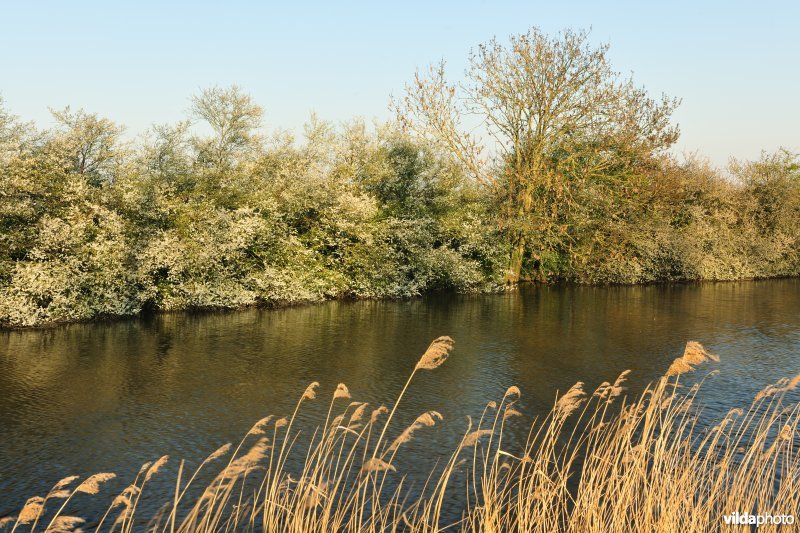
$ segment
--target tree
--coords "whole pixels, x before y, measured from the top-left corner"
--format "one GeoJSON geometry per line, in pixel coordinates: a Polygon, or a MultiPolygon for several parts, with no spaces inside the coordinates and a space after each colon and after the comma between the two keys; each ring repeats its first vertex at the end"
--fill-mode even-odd
{"type": "Polygon", "coordinates": [[[248,178],[250,173],[243,166],[254,162],[262,151],[262,139],[257,130],[261,124],[262,108],[253,102],[252,98],[235,85],[228,88],[211,88],[192,98],[191,112],[195,118],[201,119],[212,129],[212,136],[194,136],[189,139],[189,145],[193,150],[194,159],[192,174],[196,198],[212,201],[218,205],[232,209],[241,202],[243,197],[252,192],[251,184],[248,178]]]}
{"type": "Polygon", "coordinates": [[[465,81],[458,83],[447,81],[443,62],[430,68],[425,77],[418,72],[402,100],[393,104],[400,120],[406,127],[446,149],[478,182],[490,188],[501,206],[500,222],[509,237],[510,249],[506,280],[513,283],[528,275],[523,269],[524,258],[530,257],[541,278],[544,259],[564,248],[570,237],[567,213],[575,204],[574,192],[586,181],[609,173],[622,176],[658,152],[664,151],[677,140],[678,130],[670,124],[670,116],[679,101],[662,96],[658,101],[610,68],[607,59],[608,46],[591,47],[587,32],[566,30],[551,38],[535,27],[525,34],[512,36],[507,47],[492,39],[471,53],[465,81]],[[477,128],[468,131],[466,121],[477,118],[477,128]]]}
{"type": "Polygon", "coordinates": [[[119,143],[119,137],[124,129],[108,119],[100,118],[97,114],[87,113],[81,109],[75,112],[71,111],[70,106],[61,111],[51,110],[52,114],[61,128],[61,135],[54,140],[58,145],[57,149],[69,154],[70,161],[68,171],[76,173],[86,177],[90,184],[97,186],[113,180],[113,167],[122,158],[119,143]]]}
{"type": "Polygon", "coordinates": [[[763,152],[758,160],[745,162],[732,160],[730,168],[731,173],[743,187],[743,192],[747,198],[747,214],[763,235],[773,236],[777,233],[785,233],[796,239],[800,229],[800,156],[782,148],[774,153],[763,152]]]}
{"type": "Polygon", "coordinates": [[[208,139],[193,139],[201,161],[222,171],[235,163],[236,156],[246,152],[259,142],[259,138],[254,131],[260,126],[264,110],[254,102],[250,96],[242,92],[240,88],[235,85],[225,89],[217,87],[204,90],[199,95],[192,98],[192,112],[194,116],[203,120],[213,129],[214,136],[208,139]]]}

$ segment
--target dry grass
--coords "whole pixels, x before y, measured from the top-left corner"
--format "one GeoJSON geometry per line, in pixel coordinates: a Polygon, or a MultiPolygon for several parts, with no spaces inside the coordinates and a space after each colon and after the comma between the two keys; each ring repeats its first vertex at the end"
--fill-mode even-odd
{"type": "Polygon", "coordinates": [[[549,414],[531,425],[527,443],[518,450],[508,444],[508,425],[518,421],[517,403],[521,391],[513,385],[499,400],[489,402],[476,423],[471,422],[449,458],[433,470],[424,487],[410,489],[397,456],[409,441],[423,437],[442,417],[436,410],[423,413],[406,429],[389,430],[393,416],[416,371],[435,369],[445,361],[454,343],[442,337],[430,345],[391,410],[351,400],[348,388],[341,383],[331,397],[325,421],[310,435],[293,428],[304,403],[317,400],[317,382],[310,385],[300,397],[293,414],[286,418],[267,417],[256,423],[237,446],[225,445],[211,454],[190,475],[181,461],[173,494],[163,494],[164,508],[154,516],[138,516],[136,507],[149,481],[168,460],[166,456],[143,466],[131,484],[119,495],[109,495],[110,507],[100,523],[87,526],[80,517],[63,514],[70,499],[78,493],[97,494],[114,474],[98,474],[78,483],[75,477],[61,479],[46,496],[30,498],[15,516],[0,523],[9,531],[71,531],[80,527],[101,531],[341,531],[435,531],[443,528],[486,531],[599,532],[622,531],[712,531],[725,529],[722,517],[735,511],[775,515],[794,513],[800,508],[800,455],[797,451],[799,406],[786,398],[800,379],[784,380],[763,390],[748,408],[732,410],[714,425],[700,424],[695,399],[698,387],[682,388],[682,374],[715,357],[693,342],[660,379],[631,400],[622,394],[627,370],[613,383],[605,383],[590,393],[579,382],[556,400],[549,414]],[[444,502],[455,494],[465,503],[457,522],[445,523],[444,502]],[[200,473],[212,480],[195,487],[200,473]]]}

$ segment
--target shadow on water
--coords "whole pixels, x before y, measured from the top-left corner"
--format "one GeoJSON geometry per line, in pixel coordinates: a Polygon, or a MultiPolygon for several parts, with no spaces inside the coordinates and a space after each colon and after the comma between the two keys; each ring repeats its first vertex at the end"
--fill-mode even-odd
{"type": "MultiPolygon", "coordinates": [[[[405,400],[395,428],[402,428],[424,410],[437,409],[445,422],[414,441],[398,456],[412,478],[429,470],[432,461],[447,455],[466,426],[466,415],[478,415],[487,401],[499,398],[510,384],[519,386],[523,393],[519,408],[530,417],[549,409],[556,394],[581,379],[589,390],[631,368],[630,393],[662,374],[687,340],[697,340],[722,357],[719,372],[704,389],[702,400],[710,417],[748,402],[765,385],[800,369],[800,280],[623,287],[530,287],[500,295],[442,295],[401,302],[331,302],[315,306],[214,314],[170,314],[109,323],[71,325],[49,330],[0,332],[0,516],[22,505],[26,497],[46,492],[55,481],[68,475],[112,471],[122,476],[117,488],[134,476],[139,465],[166,453],[194,465],[224,442],[236,440],[264,414],[287,414],[310,381],[321,381],[320,398],[329,397],[338,382],[347,383],[355,399],[378,405],[395,399],[417,359],[434,337],[451,335],[457,347],[445,365],[433,372],[420,374],[405,400]]],[[[177,464],[167,474],[154,478],[149,494],[170,494],[177,464]]],[[[108,501],[87,500],[86,518],[103,512],[108,501]]],[[[519,422],[519,439],[523,439],[531,418],[519,422]]],[[[156,505],[145,496],[139,506],[156,505]]],[[[319,414],[315,406],[305,416],[319,414]]]]}

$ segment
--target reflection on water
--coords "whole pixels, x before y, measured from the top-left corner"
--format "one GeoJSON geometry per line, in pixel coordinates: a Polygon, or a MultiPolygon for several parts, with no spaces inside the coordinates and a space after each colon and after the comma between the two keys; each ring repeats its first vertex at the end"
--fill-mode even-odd
{"type": "MultiPolygon", "coordinates": [[[[531,415],[548,408],[556,394],[581,379],[589,390],[631,368],[631,393],[662,373],[688,340],[698,340],[723,358],[702,399],[711,414],[748,402],[765,384],[800,372],[800,280],[600,288],[580,287],[528,287],[508,294],[471,296],[443,295],[402,302],[333,302],[317,306],[204,315],[174,314],[121,322],[67,326],[49,330],[0,333],[0,517],[67,475],[114,471],[128,481],[142,463],[166,453],[194,464],[223,443],[240,437],[254,421],[269,413],[286,414],[310,381],[321,381],[320,397],[328,396],[339,382],[346,382],[355,398],[375,404],[390,402],[398,393],[419,356],[433,338],[445,334],[456,339],[456,348],[447,363],[436,371],[421,374],[408,394],[398,428],[424,410],[438,409],[446,422],[404,451],[406,461],[420,469],[440,450],[443,454],[466,425],[466,415],[477,415],[487,401],[499,397],[510,384],[523,389],[522,410],[531,415]]],[[[166,494],[173,488],[168,474],[157,481],[166,494]]]]}

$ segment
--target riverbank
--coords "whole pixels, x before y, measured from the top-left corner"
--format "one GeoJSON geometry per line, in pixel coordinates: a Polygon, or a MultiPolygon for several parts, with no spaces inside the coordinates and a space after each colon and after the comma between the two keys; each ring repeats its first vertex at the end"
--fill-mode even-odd
{"type": "MultiPolygon", "coordinates": [[[[328,302],[387,301],[398,301],[429,297],[438,293],[429,292],[412,296],[375,298],[333,297],[322,299],[296,301],[264,302],[245,304],[234,307],[213,306],[197,308],[163,310],[147,309],[133,314],[96,316],[82,319],[53,321],[26,325],[13,325],[0,323],[0,331],[44,330],[71,324],[107,324],[119,321],[141,318],[151,319],[160,315],[181,314],[189,314],[202,315],[218,313],[234,313],[252,309],[261,309],[265,310],[293,308],[302,306],[317,305],[328,302]]],[[[484,289],[459,293],[463,294],[495,294],[518,290],[527,287],[594,287],[598,288],[609,287],[640,287],[657,285],[682,284],[751,282],[798,279],[798,276],[778,276],[774,277],[758,277],[734,279],[694,280],[668,280],[637,283],[622,283],[598,285],[582,284],[566,281],[543,284],[539,282],[523,281],[513,284],[498,284],[484,289]]],[[[437,294],[451,293],[454,291],[441,291],[437,294]]]]}

